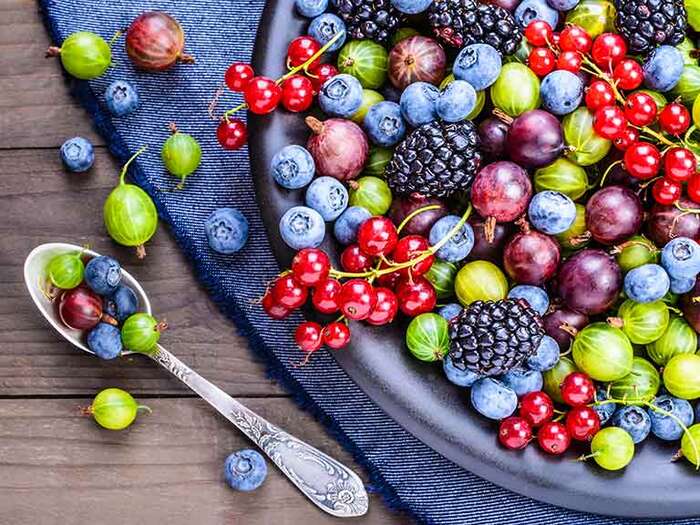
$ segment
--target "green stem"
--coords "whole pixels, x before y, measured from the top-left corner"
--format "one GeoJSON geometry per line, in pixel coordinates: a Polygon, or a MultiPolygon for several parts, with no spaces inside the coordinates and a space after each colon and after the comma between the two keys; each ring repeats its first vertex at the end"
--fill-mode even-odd
{"type": "Polygon", "coordinates": [[[610,164],[607,168],[600,180],[599,185],[601,187],[602,187],[608,175],[616,165],[622,164],[623,160],[619,160],[610,164]]]}
{"type": "Polygon", "coordinates": [[[122,31],[121,30],[117,30],[109,42],[109,46],[112,47],[118,38],[122,35],[122,31]]]}
{"type": "Polygon", "coordinates": [[[125,175],[131,163],[140,155],[148,149],[148,146],[144,146],[131,156],[131,157],[124,165],[120,173],[120,184],[124,184],[125,175]]]}
{"type": "Polygon", "coordinates": [[[440,209],[441,205],[436,204],[430,205],[415,210],[405,217],[396,230],[399,235],[406,225],[416,216],[422,213],[427,211],[440,209]]]}
{"type": "Polygon", "coordinates": [[[152,412],[152,410],[149,406],[145,405],[138,405],[137,407],[137,411],[142,410],[149,414],[153,413],[152,412]]]}

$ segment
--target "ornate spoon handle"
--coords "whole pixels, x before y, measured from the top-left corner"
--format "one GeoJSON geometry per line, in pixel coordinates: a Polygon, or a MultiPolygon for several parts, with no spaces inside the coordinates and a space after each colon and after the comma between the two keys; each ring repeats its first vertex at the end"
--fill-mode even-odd
{"type": "Polygon", "coordinates": [[[228,419],[263,451],[292,482],[305,495],[317,506],[326,512],[337,517],[357,517],[365,514],[368,509],[368,497],[362,482],[354,472],[339,462],[324,453],[273,425],[231,397],[223,391],[191,369],[163,347],[159,346],[151,358],[164,367],[228,419]]]}

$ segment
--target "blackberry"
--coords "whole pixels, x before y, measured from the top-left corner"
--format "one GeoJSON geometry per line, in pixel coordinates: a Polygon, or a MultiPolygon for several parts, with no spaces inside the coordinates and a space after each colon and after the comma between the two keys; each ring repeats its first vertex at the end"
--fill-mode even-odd
{"type": "Polygon", "coordinates": [[[535,353],[544,334],[541,317],[524,301],[507,299],[498,301],[477,301],[470,304],[456,317],[449,322],[450,350],[446,359],[451,359],[454,367],[463,371],[468,369],[484,376],[494,376],[503,374],[523,364],[526,359],[535,353]]]}
{"type": "Polygon", "coordinates": [[[489,44],[504,55],[512,55],[518,48],[522,38],[522,32],[511,13],[501,7],[489,4],[483,4],[475,0],[435,0],[428,9],[428,19],[437,38],[447,45],[459,48],[476,43],[482,43],[489,44]]]}
{"type": "Polygon", "coordinates": [[[618,31],[627,41],[632,52],[639,53],[647,53],[662,44],[674,46],[680,43],[685,35],[687,24],[687,16],[683,0],[616,0],[617,11],[616,24],[618,31]]]}
{"type": "Polygon", "coordinates": [[[448,123],[441,121],[434,121],[416,128],[397,146],[385,171],[385,176],[390,187],[395,194],[408,195],[416,193],[426,197],[446,197],[458,191],[468,190],[481,163],[481,155],[478,149],[479,139],[476,127],[471,121],[463,121],[455,123],[448,123]]]}
{"type": "Polygon", "coordinates": [[[382,44],[386,44],[399,27],[403,17],[399,11],[394,8],[389,0],[332,0],[336,11],[346,24],[349,37],[353,39],[369,39],[382,44]]]}

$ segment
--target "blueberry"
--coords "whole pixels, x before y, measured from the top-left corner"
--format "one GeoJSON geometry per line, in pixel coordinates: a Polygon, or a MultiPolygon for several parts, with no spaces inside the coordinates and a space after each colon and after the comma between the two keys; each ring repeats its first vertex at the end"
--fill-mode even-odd
{"type": "Polygon", "coordinates": [[[661,254],[661,264],[670,276],[677,278],[686,278],[695,277],[700,271],[700,245],[693,239],[686,237],[677,237],[668,242],[663,248],[661,254]]]}
{"type": "Polygon", "coordinates": [[[672,46],[667,45],[663,45],[656,48],[649,56],[643,65],[644,82],[647,87],[653,90],[664,92],[671,90],[678,82],[683,71],[684,65],[683,55],[681,51],[672,46]]]}
{"type": "Polygon", "coordinates": [[[526,364],[532,370],[543,372],[554,368],[558,362],[560,357],[560,352],[558,344],[553,338],[544,334],[537,348],[535,353],[528,358],[526,364]]]}
{"type": "Polygon", "coordinates": [[[343,35],[328,48],[327,52],[331,53],[340,49],[343,45],[346,39],[346,27],[344,22],[337,16],[331,13],[325,13],[318,16],[311,21],[307,33],[323,46],[333,39],[338,32],[343,32],[343,35]]]}
{"type": "Polygon", "coordinates": [[[501,379],[504,385],[514,391],[518,397],[522,396],[530,392],[541,390],[543,385],[543,377],[540,371],[518,368],[514,368],[502,376],[501,379]]]}
{"type": "Polygon", "coordinates": [[[649,435],[651,428],[651,421],[645,410],[638,406],[629,405],[619,408],[614,414],[612,420],[613,425],[621,428],[629,433],[635,444],[642,442],[649,435]]]}
{"type": "Polygon", "coordinates": [[[580,78],[575,74],[566,70],[558,70],[552,72],[545,76],[541,84],[540,92],[544,108],[556,115],[565,115],[574,111],[580,104],[582,100],[584,92],[584,85],[580,78]]]}
{"type": "Polygon", "coordinates": [[[90,260],[87,264],[85,268],[84,278],[87,285],[96,293],[100,295],[110,295],[115,292],[121,280],[121,268],[119,262],[112,258],[107,256],[99,256],[90,260]]]}
{"type": "Polygon", "coordinates": [[[546,190],[535,194],[530,202],[528,209],[528,216],[533,227],[542,232],[549,235],[554,235],[562,233],[568,230],[576,219],[576,207],[573,201],[567,196],[561,193],[549,190],[546,190]]]}
{"type": "Polygon", "coordinates": [[[559,11],[568,11],[574,9],[578,5],[580,0],[546,0],[550,7],[559,11]]]}
{"type": "Polygon", "coordinates": [[[135,292],[130,288],[124,284],[120,284],[112,295],[105,299],[103,308],[106,313],[114,318],[120,323],[126,320],[130,316],[137,312],[139,304],[138,298],[135,292]]]}
{"type": "Polygon", "coordinates": [[[690,291],[694,288],[696,281],[696,277],[683,277],[675,278],[671,276],[670,279],[670,291],[674,294],[682,294],[686,293],[690,291]]]}
{"type": "Polygon", "coordinates": [[[433,121],[437,119],[436,104],[440,94],[439,90],[431,84],[424,82],[416,82],[409,85],[403,92],[400,99],[400,105],[402,114],[404,118],[411,126],[416,127],[433,121]]]}
{"type": "Polygon", "coordinates": [[[514,11],[514,18],[523,30],[534,20],[543,20],[548,23],[553,28],[557,27],[559,19],[559,14],[557,10],[550,7],[545,0],[523,0],[514,11]]]}
{"type": "Polygon", "coordinates": [[[433,2],[433,0],[391,0],[391,3],[397,11],[401,12],[406,14],[413,15],[420,13],[428,9],[428,8],[433,2]]]}
{"type": "Polygon", "coordinates": [[[502,64],[500,53],[490,45],[478,43],[469,45],[463,48],[456,57],[453,68],[453,73],[456,79],[467,81],[474,89],[479,91],[485,89],[495,82],[499,75],[501,70],[502,64]]]}
{"type": "Polygon", "coordinates": [[[261,486],[267,475],[267,466],[263,457],[259,452],[249,449],[245,449],[230,454],[226,459],[224,467],[224,478],[231,488],[240,491],[252,491],[261,486]]]}
{"type": "MultiPolygon", "coordinates": [[[[651,431],[659,438],[664,440],[673,441],[680,439],[683,433],[683,429],[673,418],[656,411],[649,407],[647,410],[651,423],[651,431]]],[[[667,395],[662,395],[655,398],[652,404],[667,412],[672,414],[681,421],[687,428],[693,423],[693,408],[687,400],[680,399],[667,395]]]]}
{"type": "Polygon", "coordinates": [[[111,83],[107,88],[104,95],[107,108],[114,116],[125,116],[136,110],[139,104],[139,97],[137,91],[128,81],[118,80],[111,83]]]}
{"type": "Polygon", "coordinates": [[[539,315],[544,315],[549,307],[549,298],[545,290],[540,287],[532,285],[517,285],[512,288],[508,294],[508,299],[524,299],[539,315]]]}
{"type": "Polygon", "coordinates": [[[321,89],[318,95],[318,103],[322,110],[327,114],[332,116],[348,118],[358,111],[362,103],[363,93],[362,87],[359,81],[354,76],[347,74],[340,74],[326,80],[321,89]]]}
{"type": "Polygon", "coordinates": [[[346,209],[334,223],[334,236],[341,244],[346,245],[354,243],[357,238],[357,231],[360,225],[371,216],[370,212],[361,206],[351,206],[346,209]]]}
{"type": "Polygon", "coordinates": [[[440,308],[437,313],[444,318],[449,321],[451,320],[461,313],[462,309],[463,309],[461,305],[457,303],[448,303],[440,308]]]}
{"type": "MultiPolygon", "coordinates": [[[[595,405],[593,407],[600,419],[601,425],[604,425],[610,418],[616,410],[617,406],[615,403],[603,403],[605,404],[595,405]]],[[[600,386],[596,388],[596,392],[595,397],[596,401],[604,401],[609,398],[608,394],[605,388],[600,386]]]]}
{"type": "Polygon", "coordinates": [[[395,145],[403,139],[406,131],[406,126],[402,117],[400,106],[396,102],[382,101],[370,107],[365,116],[363,121],[363,125],[368,137],[375,145],[383,147],[390,147],[395,145]]]}
{"type": "Polygon", "coordinates": [[[670,288],[670,280],[668,275],[662,267],[656,264],[646,264],[630,270],[625,276],[624,281],[624,291],[628,298],[640,303],[647,303],[659,300],[664,297],[670,288]]]}
{"type": "Polygon", "coordinates": [[[517,408],[518,400],[516,393],[501,382],[493,378],[483,378],[478,380],[472,385],[471,392],[471,402],[475,410],[484,416],[491,419],[500,420],[513,414],[517,408]]]}
{"type": "Polygon", "coordinates": [[[473,87],[467,82],[463,80],[454,80],[448,84],[440,94],[436,104],[436,111],[439,117],[447,122],[458,122],[466,119],[471,113],[476,105],[477,95],[473,87]]]}
{"type": "Polygon", "coordinates": [[[348,192],[341,182],[332,177],[325,176],[318,178],[311,183],[306,192],[306,196],[305,201],[307,206],[319,212],[325,221],[333,221],[339,217],[347,207],[349,198],[348,192]]]}
{"type": "Polygon", "coordinates": [[[238,210],[234,208],[220,208],[211,213],[205,224],[205,229],[210,248],[216,252],[223,254],[231,254],[239,251],[246,243],[248,238],[249,226],[248,222],[244,215],[238,210]]]}
{"type": "Polygon", "coordinates": [[[479,379],[479,375],[474,371],[467,369],[456,368],[451,358],[448,356],[443,359],[443,370],[448,380],[457,386],[466,387],[470,387],[479,379]]]}
{"type": "Polygon", "coordinates": [[[100,322],[88,333],[87,342],[89,349],[98,357],[102,359],[109,360],[116,358],[121,354],[123,347],[119,328],[104,322],[100,322]]]}
{"type": "Polygon", "coordinates": [[[318,247],[322,242],[325,236],[325,224],[322,216],[316,211],[310,208],[303,206],[297,206],[288,210],[282,217],[279,224],[280,234],[287,245],[293,249],[298,250],[305,248],[318,247]]]}
{"type": "MultiPolygon", "coordinates": [[[[475,240],[473,229],[470,224],[464,223],[460,228],[436,253],[437,257],[445,261],[452,262],[457,262],[461,261],[467,257],[473,248],[475,240]]],[[[438,219],[430,229],[429,238],[430,245],[434,245],[444,239],[457,224],[462,219],[455,215],[449,215],[438,219]]]]}
{"type": "Polygon", "coordinates": [[[63,164],[69,171],[76,172],[84,172],[91,168],[95,159],[93,146],[87,139],[80,137],[74,137],[64,142],[60,149],[60,154],[63,164]]]}
{"type": "Polygon", "coordinates": [[[295,6],[298,13],[307,18],[314,18],[324,13],[328,7],[328,0],[295,0],[295,6]]]}
{"type": "Polygon", "coordinates": [[[315,174],[315,163],[310,153],[304,147],[297,145],[289,145],[284,147],[275,154],[271,162],[271,170],[273,179],[281,186],[287,189],[299,189],[304,187],[311,182],[315,174]]]}

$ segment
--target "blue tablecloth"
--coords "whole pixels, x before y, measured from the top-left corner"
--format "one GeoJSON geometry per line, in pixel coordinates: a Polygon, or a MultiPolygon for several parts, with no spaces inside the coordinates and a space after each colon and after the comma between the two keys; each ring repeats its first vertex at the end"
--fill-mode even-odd
{"type": "MultiPolygon", "coordinates": [[[[369,473],[372,486],[393,509],[404,511],[420,522],[442,524],[620,524],[628,521],[578,513],[547,505],[504,490],[452,464],[398,426],[355,385],[327,352],[320,352],[308,367],[293,368],[300,356],[291,336],[299,318],[272,323],[250,299],[260,296],[263,284],[278,273],[255,199],[247,151],[225,152],[216,144],[215,124],[206,114],[210,98],[220,84],[226,67],[233,61],[249,61],[264,0],[177,0],[75,0],[41,1],[50,36],[58,44],[73,31],[89,29],[109,39],[115,31],[126,28],[141,11],[152,9],[165,10],[177,18],[186,30],[186,50],[197,58],[196,65],[182,65],[158,74],[136,72],[125,55],[121,42],[114,46],[114,65],[103,78],[89,82],[72,82],[72,90],[93,118],[95,126],[108,142],[110,151],[122,162],[143,145],[151,148],[137,160],[130,176],[154,198],[161,217],[193,265],[199,279],[215,301],[249,340],[251,349],[267,361],[270,373],[292,393],[299,405],[312,413],[369,473]],[[159,155],[160,145],[168,137],[167,123],[175,121],[181,130],[193,134],[203,147],[203,164],[182,191],[171,192],[176,181],[164,171],[159,155]],[[250,221],[251,235],[246,249],[234,256],[218,256],[208,249],[202,226],[210,212],[220,206],[237,206],[250,221]],[[127,79],[137,86],[143,104],[137,112],[125,118],[112,118],[104,107],[102,95],[107,85],[115,79],[127,79]]],[[[229,107],[238,101],[230,95],[221,102],[229,107]]],[[[674,522],[681,524],[699,523],[693,519],[674,522]]]]}

